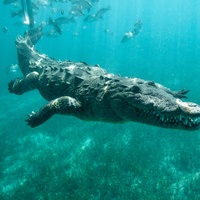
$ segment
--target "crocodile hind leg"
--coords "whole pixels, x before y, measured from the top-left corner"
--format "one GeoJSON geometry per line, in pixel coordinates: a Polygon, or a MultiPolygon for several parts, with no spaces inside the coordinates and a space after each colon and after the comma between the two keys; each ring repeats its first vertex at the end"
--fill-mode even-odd
{"type": "Polygon", "coordinates": [[[38,81],[39,75],[37,72],[33,72],[29,73],[25,78],[17,78],[14,80],[10,81],[10,83],[8,85],[8,89],[10,93],[14,93],[18,95],[20,95],[31,90],[36,89],[38,85],[38,81]]]}
{"type": "Polygon", "coordinates": [[[32,114],[30,114],[28,119],[26,121],[30,127],[35,127],[43,123],[49,119],[55,114],[72,115],[78,117],[80,117],[82,112],[81,104],[75,99],[68,96],[64,96],[56,99],[43,106],[38,112],[32,112],[32,114]]]}

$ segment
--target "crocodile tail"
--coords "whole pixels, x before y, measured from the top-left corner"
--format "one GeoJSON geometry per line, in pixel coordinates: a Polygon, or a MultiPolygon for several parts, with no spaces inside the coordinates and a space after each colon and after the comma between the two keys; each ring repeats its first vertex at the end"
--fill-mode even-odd
{"type": "Polygon", "coordinates": [[[36,44],[39,39],[40,39],[43,34],[43,29],[41,25],[40,26],[30,29],[26,31],[25,30],[24,38],[28,39],[27,40],[27,43],[28,41],[30,46],[31,44],[31,46],[36,44]]]}
{"type": "Polygon", "coordinates": [[[45,64],[53,60],[49,58],[49,57],[43,54],[41,54],[37,51],[35,50],[34,46],[41,37],[42,35],[42,27],[40,26],[29,30],[25,32],[24,37],[21,36],[17,37],[16,42],[17,52],[18,60],[18,64],[23,75],[25,76],[30,73],[34,71],[40,73],[42,70],[42,65],[45,66],[45,64]]]}

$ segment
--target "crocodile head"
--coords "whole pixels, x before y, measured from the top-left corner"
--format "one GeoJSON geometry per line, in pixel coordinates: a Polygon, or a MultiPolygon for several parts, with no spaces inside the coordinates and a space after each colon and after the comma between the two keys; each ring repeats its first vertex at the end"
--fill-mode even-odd
{"type": "Polygon", "coordinates": [[[183,102],[180,98],[186,98],[185,94],[189,91],[182,90],[178,92],[171,91],[171,90],[159,84],[155,83],[151,81],[146,81],[139,79],[128,79],[124,83],[126,84],[120,84],[120,82],[113,84],[112,88],[118,88],[118,91],[114,93],[111,88],[111,92],[110,98],[112,98],[111,104],[112,108],[119,117],[126,121],[135,121],[165,128],[181,129],[188,130],[196,130],[200,128],[200,106],[194,103],[188,102],[183,102]]]}

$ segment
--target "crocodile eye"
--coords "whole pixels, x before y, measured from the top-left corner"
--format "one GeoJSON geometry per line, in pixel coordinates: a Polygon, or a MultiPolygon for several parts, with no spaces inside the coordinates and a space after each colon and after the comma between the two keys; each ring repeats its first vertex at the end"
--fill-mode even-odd
{"type": "Polygon", "coordinates": [[[137,86],[133,86],[131,89],[132,92],[134,93],[138,93],[142,90],[137,86]]]}

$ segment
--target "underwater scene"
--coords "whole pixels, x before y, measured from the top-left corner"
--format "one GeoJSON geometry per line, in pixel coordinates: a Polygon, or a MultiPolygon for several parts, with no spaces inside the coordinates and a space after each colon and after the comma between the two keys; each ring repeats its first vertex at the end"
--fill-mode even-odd
{"type": "MultiPolygon", "coordinates": [[[[199,18],[200,2],[195,0],[114,0],[110,1],[104,0],[2,0],[0,4],[1,17],[0,46],[1,60],[0,97],[1,101],[0,114],[0,200],[196,200],[200,199],[200,122],[200,107],[199,79],[200,69],[200,22],[199,18]],[[78,84],[77,91],[82,92],[80,96],[80,102],[74,100],[75,86],[67,95],[73,94],[65,99],[64,104],[55,98],[66,95],[63,91],[48,87],[52,94],[48,94],[47,88],[39,90],[34,81],[46,79],[37,79],[41,69],[51,70],[53,65],[59,66],[67,63],[72,63],[68,65],[70,73],[80,65],[79,71],[71,75],[78,84]],[[83,115],[81,110],[76,110],[80,103],[89,112],[83,115]],[[84,89],[85,77],[89,77],[86,81],[90,90],[84,89]],[[135,84],[130,91],[123,95],[130,87],[130,81],[135,84]],[[23,44],[27,45],[29,52],[23,52],[23,44]],[[15,79],[25,77],[31,78],[30,71],[34,79],[15,79]],[[165,102],[164,106],[156,105],[157,102],[165,102]],[[132,103],[132,96],[137,99],[137,103],[132,103]],[[35,27],[39,31],[31,35],[35,27]],[[149,105],[156,108],[147,111],[149,105]],[[55,112],[53,117],[49,116],[50,111],[55,112]],[[81,77],[81,68],[86,75],[81,77]],[[95,96],[92,87],[99,94],[95,96]],[[23,87],[17,88],[21,81],[23,87]],[[115,95],[109,98],[109,92],[115,95]],[[97,101],[105,102],[102,106],[97,101]],[[33,54],[30,60],[25,59],[33,54]],[[47,61],[43,62],[46,58],[44,54],[48,56],[47,61]],[[37,72],[32,71],[34,65],[37,72]],[[97,75],[97,71],[105,73],[97,75]],[[114,87],[110,86],[113,80],[114,87]],[[84,71],[86,68],[92,72],[84,71]]],[[[64,84],[73,84],[65,79],[64,84]]],[[[62,76],[64,70],[59,68],[62,76]]]]}

